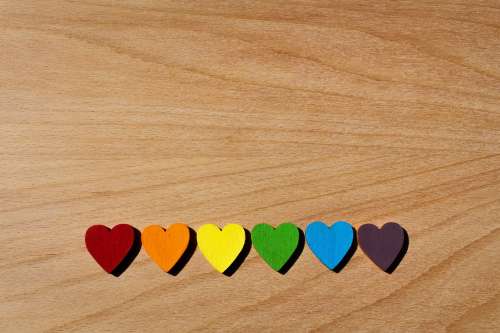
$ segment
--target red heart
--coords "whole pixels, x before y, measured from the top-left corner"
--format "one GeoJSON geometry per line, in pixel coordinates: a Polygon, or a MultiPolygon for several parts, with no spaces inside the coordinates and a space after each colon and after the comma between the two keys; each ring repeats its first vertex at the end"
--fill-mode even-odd
{"type": "Polygon", "coordinates": [[[135,231],[133,227],[127,224],[119,224],[110,229],[103,225],[95,225],[88,228],[85,237],[85,241],[87,249],[92,256],[96,261],[106,272],[111,273],[122,263],[129,253],[133,250],[136,239],[135,231]]]}

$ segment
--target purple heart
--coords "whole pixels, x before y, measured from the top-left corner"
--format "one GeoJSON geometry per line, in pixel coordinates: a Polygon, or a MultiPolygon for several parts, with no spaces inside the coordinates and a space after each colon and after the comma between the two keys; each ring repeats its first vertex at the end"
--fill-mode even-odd
{"type": "Polygon", "coordinates": [[[402,259],[406,252],[408,245],[408,237],[406,232],[399,224],[392,222],[383,225],[381,229],[372,224],[365,224],[360,227],[358,231],[358,238],[359,244],[364,253],[379,267],[384,271],[388,273],[392,273],[402,259]]]}

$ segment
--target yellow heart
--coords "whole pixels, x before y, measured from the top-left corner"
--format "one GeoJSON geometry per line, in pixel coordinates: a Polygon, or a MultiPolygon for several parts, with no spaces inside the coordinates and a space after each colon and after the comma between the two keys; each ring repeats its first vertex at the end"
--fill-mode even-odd
{"type": "Polygon", "coordinates": [[[236,259],[244,247],[246,238],[245,231],[242,226],[235,224],[228,224],[221,231],[218,226],[211,224],[205,224],[198,229],[197,236],[197,242],[200,250],[209,263],[218,271],[222,273],[227,270],[236,259]]]}

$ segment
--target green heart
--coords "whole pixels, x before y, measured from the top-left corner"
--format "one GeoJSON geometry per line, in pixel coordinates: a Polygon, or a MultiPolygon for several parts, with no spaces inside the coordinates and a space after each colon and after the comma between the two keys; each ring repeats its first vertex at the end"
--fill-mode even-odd
{"type": "Polygon", "coordinates": [[[300,237],[299,230],[293,223],[284,223],[275,228],[268,224],[257,224],[252,230],[251,235],[252,243],[259,254],[270,267],[276,271],[279,271],[287,262],[293,254],[299,244],[299,239],[300,237]]]}

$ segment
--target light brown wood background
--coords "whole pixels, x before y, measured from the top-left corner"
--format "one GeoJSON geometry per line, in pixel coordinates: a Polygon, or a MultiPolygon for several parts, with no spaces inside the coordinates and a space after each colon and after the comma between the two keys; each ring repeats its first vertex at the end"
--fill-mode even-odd
{"type": "Polygon", "coordinates": [[[320,331],[325,332],[386,331],[498,331],[500,327],[500,1],[234,1],[113,1],[95,0],[53,1],[1,0],[0,7],[0,328],[1,332],[204,331],[253,332],[320,331]],[[84,250],[84,232],[91,225],[129,223],[141,229],[151,224],[187,223],[195,229],[205,223],[239,223],[250,229],[257,223],[277,224],[288,219],[303,228],[318,218],[327,222],[346,220],[356,225],[397,221],[409,231],[411,248],[398,269],[390,276],[378,270],[359,249],[341,274],[330,272],[314,258],[307,246],[294,267],[284,277],[269,269],[253,249],[239,270],[229,278],[214,271],[198,251],[177,278],[161,272],[142,251],[128,270],[119,279],[104,273],[84,250]]]}

